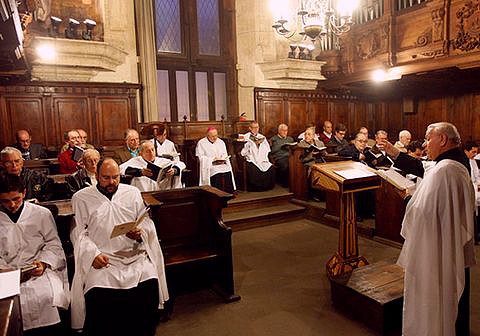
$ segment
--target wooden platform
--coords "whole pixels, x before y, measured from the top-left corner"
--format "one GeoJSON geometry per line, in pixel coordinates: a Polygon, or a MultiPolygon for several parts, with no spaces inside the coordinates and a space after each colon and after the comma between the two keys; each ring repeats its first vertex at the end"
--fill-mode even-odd
{"type": "Polygon", "coordinates": [[[223,219],[225,224],[229,226],[235,231],[243,230],[262,226],[275,224],[303,218],[306,207],[292,203],[293,194],[288,191],[288,189],[277,186],[272,190],[264,192],[240,192],[235,199],[229,200],[227,208],[223,210],[223,219]]]}
{"type": "Polygon", "coordinates": [[[362,322],[382,335],[401,335],[403,296],[403,269],[392,260],[386,260],[356,269],[350,274],[343,277],[331,281],[331,293],[333,306],[347,315],[352,318],[362,322]]]}

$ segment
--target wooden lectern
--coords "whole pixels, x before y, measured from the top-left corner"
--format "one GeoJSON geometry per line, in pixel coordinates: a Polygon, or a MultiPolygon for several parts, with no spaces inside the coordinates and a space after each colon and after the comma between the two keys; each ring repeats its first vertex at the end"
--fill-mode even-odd
{"type": "Polygon", "coordinates": [[[356,268],[368,264],[366,258],[360,255],[358,251],[358,240],[356,228],[356,219],[354,195],[355,192],[379,188],[381,184],[381,180],[374,170],[358,162],[348,161],[336,162],[314,164],[312,167],[311,176],[312,186],[324,189],[328,191],[339,193],[341,198],[340,207],[340,219],[339,242],[338,251],[329,260],[326,265],[328,277],[331,279],[352,271],[356,268]]]}

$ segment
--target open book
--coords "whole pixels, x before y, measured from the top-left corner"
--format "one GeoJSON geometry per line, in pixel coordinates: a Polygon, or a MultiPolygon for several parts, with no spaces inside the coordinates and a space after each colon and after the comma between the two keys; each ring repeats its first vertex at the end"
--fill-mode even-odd
{"type": "Polygon", "coordinates": [[[230,155],[227,155],[227,156],[220,158],[218,158],[212,161],[213,166],[214,165],[217,165],[226,164],[228,159],[230,158],[230,155]]]}
{"type": "Polygon", "coordinates": [[[414,188],[416,184],[412,181],[403,176],[399,173],[393,169],[389,169],[387,170],[379,170],[378,169],[377,174],[400,190],[407,190],[411,192],[414,188]]]}
{"type": "Polygon", "coordinates": [[[176,158],[180,156],[180,153],[171,153],[169,154],[163,154],[157,155],[158,157],[163,158],[170,160],[174,160],[172,159],[176,158]]]}
{"type": "Polygon", "coordinates": [[[137,227],[148,215],[149,207],[146,207],[143,211],[138,217],[135,221],[129,222],[124,223],[115,225],[111,233],[110,239],[111,237],[111,239],[121,235],[123,235],[127,233],[137,227]]]}
{"type": "Polygon", "coordinates": [[[295,146],[299,143],[297,142],[291,142],[293,143],[288,143],[282,144],[281,148],[282,147],[291,146],[295,146]]]}
{"type": "Polygon", "coordinates": [[[323,146],[324,147],[319,147],[313,144],[310,145],[310,146],[305,149],[312,151],[316,151],[319,152],[327,149],[327,147],[323,146]]]}
{"type": "Polygon", "coordinates": [[[171,161],[161,166],[156,165],[150,162],[147,163],[147,168],[151,170],[153,174],[153,175],[148,178],[150,178],[155,181],[159,182],[166,178],[167,174],[167,173],[173,165],[171,161]]]}
{"type": "Polygon", "coordinates": [[[82,157],[84,150],[84,149],[78,146],[74,146],[73,148],[72,157],[71,157],[73,161],[78,162],[82,157]]]}
{"type": "Polygon", "coordinates": [[[265,138],[264,136],[256,134],[258,135],[256,136],[252,134],[251,133],[249,139],[255,142],[263,141],[265,138]]]}

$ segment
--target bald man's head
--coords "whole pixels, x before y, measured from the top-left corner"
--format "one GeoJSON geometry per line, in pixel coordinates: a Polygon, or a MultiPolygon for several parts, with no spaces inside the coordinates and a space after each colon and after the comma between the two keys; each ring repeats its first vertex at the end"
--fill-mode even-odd
{"type": "Polygon", "coordinates": [[[109,193],[113,194],[117,191],[120,180],[120,170],[118,164],[111,158],[107,158],[100,161],[97,166],[97,178],[99,186],[103,189],[109,193]]]}

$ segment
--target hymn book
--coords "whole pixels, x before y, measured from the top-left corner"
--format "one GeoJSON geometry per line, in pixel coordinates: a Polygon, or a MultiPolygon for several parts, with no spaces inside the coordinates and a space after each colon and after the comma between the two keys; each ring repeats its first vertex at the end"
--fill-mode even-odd
{"type": "Polygon", "coordinates": [[[134,229],[148,216],[149,207],[146,207],[139,217],[134,221],[115,225],[111,233],[110,239],[111,237],[111,239],[125,234],[134,229]]]}
{"type": "Polygon", "coordinates": [[[281,147],[288,146],[295,146],[299,143],[297,142],[294,142],[290,143],[286,143],[281,145],[281,147]]]}
{"type": "Polygon", "coordinates": [[[410,191],[410,195],[415,187],[415,183],[400,174],[393,169],[388,169],[390,170],[379,170],[378,169],[377,174],[390,183],[398,189],[402,191],[410,191]]]}
{"type": "Polygon", "coordinates": [[[78,162],[82,157],[84,150],[84,149],[78,146],[74,146],[72,150],[72,157],[71,157],[73,161],[78,162]]]}
{"type": "Polygon", "coordinates": [[[230,155],[228,155],[223,158],[218,158],[212,161],[213,166],[214,165],[218,165],[225,164],[227,163],[227,159],[231,158],[230,157],[230,155]]]}
{"type": "Polygon", "coordinates": [[[167,174],[171,167],[172,169],[172,164],[173,163],[169,162],[161,166],[156,165],[148,161],[147,165],[147,169],[151,170],[153,174],[153,175],[148,177],[152,179],[153,180],[159,182],[166,178],[167,174]]]}
{"type": "Polygon", "coordinates": [[[174,160],[172,159],[176,158],[180,156],[180,153],[171,153],[169,154],[165,154],[157,155],[158,157],[163,158],[170,160],[174,160]]]}

